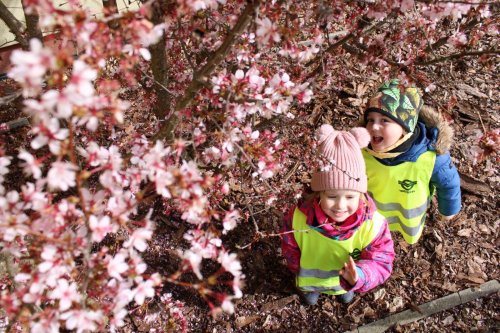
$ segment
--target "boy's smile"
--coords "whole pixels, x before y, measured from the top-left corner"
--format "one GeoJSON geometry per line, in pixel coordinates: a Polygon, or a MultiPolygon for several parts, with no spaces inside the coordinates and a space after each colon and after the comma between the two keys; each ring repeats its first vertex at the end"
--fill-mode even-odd
{"type": "Polygon", "coordinates": [[[367,118],[367,122],[366,127],[371,137],[371,146],[374,151],[378,151],[382,152],[396,143],[400,138],[404,136],[405,132],[402,126],[390,118],[383,115],[377,112],[369,112],[367,118]]]}

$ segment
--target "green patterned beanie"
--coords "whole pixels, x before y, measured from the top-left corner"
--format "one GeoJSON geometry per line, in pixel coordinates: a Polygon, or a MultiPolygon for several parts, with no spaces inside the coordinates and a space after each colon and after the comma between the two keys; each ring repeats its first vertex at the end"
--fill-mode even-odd
{"type": "Polygon", "coordinates": [[[380,87],[377,94],[369,100],[367,109],[364,115],[365,121],[366,123],[368,112],[377,112],[392,119],[403,127],[408,132],[413,132],[416,127],[419,113],[423,105],[423,100],[416,87],[409,87],[405,88],[399,85],[399,81],[395,79],[385,83],[380,87]]]}

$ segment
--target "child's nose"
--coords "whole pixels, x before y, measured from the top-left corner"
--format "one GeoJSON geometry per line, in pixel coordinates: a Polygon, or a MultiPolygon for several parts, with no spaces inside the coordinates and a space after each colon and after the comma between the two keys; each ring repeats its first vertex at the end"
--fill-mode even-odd
{"type": "Polygon", "coordinates": [[[336,209],[341,210],[345,208],[346,202],[344,198],[339,198],[336,202],[336,209]]]}

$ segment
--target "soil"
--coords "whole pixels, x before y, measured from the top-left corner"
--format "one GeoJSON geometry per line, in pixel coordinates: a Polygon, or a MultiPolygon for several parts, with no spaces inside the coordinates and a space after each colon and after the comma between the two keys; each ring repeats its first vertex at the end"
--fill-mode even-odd
{"type": "MultiPolygon", "coordinates": [[[[340,304],[330,297],[322,296],[316,306],[305,306],[296,294],[292,276],[288,271],[281,255],[279,237],[255,238],[255,228],[251,221],[242,224],[226,236],[225,243],[228,248],[238,253],[246,277],[243,297],[236,301],[235,313],[210,317],[208,305],[192,290],[166,285],[164,290],[183,303],[187,330],[191,332],[329,332],[346,331],[407,309],[415,309],[418,305],[463,289],[469,288],[499,277],[499,202],[497,190],[500,182],[497,155],[475,164],[470,156],[471,147],[477,142],[477,133],[500,128],[498,72],[498,58],[486,67],[476,59],[468,59],[462,66],[438,65],[426,69],[426,74],[437,86],[436,90],[425,95],[426,103],[438,109],[450,122],[455,130],[455,142],[451,152],[454,162],[462,176],[462,212],[451,222],[440,221],[435,205],[431,207],[422,239],[415,246],[408,246],[399,235],[394,234],[396,257],[392,276],[382,285],[368,293],[360,294],[348,305],[340,304]],[[244,249],[237,248],[248,244],[252,244],[244,249]]],[[[357,124],[367,98],[378,84],[377,77],[369,77],[359,68],[352,66],[352,74],[340,91],[317,91],[314,101],[298,113],[305,115],[290,122],[289,141],[299,144],[300,140],[293,140],[295,131],[312,131],[317,125],[328,122],[338,129],[346,129],[357,124]]],[[[500,331],[499,295],[495,294],[409,324],[391,328],[389,332],[441,332],[445,330],[453,332],[496,332],[500,331]]],[[[145,257],[150,270],[166,274],[175,270],[180,262],[169,250],[184,245],[182,235],[186,230],[182,224],[165,220],[158,223],[155,236],[145,257]]],[[[303,188],[307,183],[307,166],[301,161],[294,161],[282,175],[292,174],[286,180],[291,186],[289,201],[277,203],[274,207],[254,207],[254,216],[262,233],[271,234],[279,231],[283,210],[294,202],[293,196],[295,189],[303,188]]],[[[129,318],[123,332],[180,331],[182,322],[160,311],[156,300],[136,311],[129,318]]],[[[23,127],[2,134],[5,149],[11,155],[20,147],[28,144],[28,127],[23,127]]],[[[13,120],[21,116],[18,102],[2,106],[0,122],[13,120]]],[[[18,172],[6,178],[13,188],[21,177],[18,172]]],[[[208,262],[204,270],[212,269],[208,262]]]]}

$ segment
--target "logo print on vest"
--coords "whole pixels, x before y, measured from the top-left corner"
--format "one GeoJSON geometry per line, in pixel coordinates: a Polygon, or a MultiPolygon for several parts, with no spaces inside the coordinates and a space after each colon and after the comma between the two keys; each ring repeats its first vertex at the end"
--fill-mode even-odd
{"type": "Polygon", "coordinates": [[[356,248],[353,250],[354,251],[348,254],[353,258],[354,261],[358,261],[360,259],[361,251],[358,249],[356,248]]]}
{"type": "Polygon", "coordinates": [[[416,192],[412,190],[413,188],[417,183],[417,181],[414,181],[406,179],[402,181],[398,181],[398,183],[401,187],[403,189],[399,192],[410,193],[416,192]]]}

